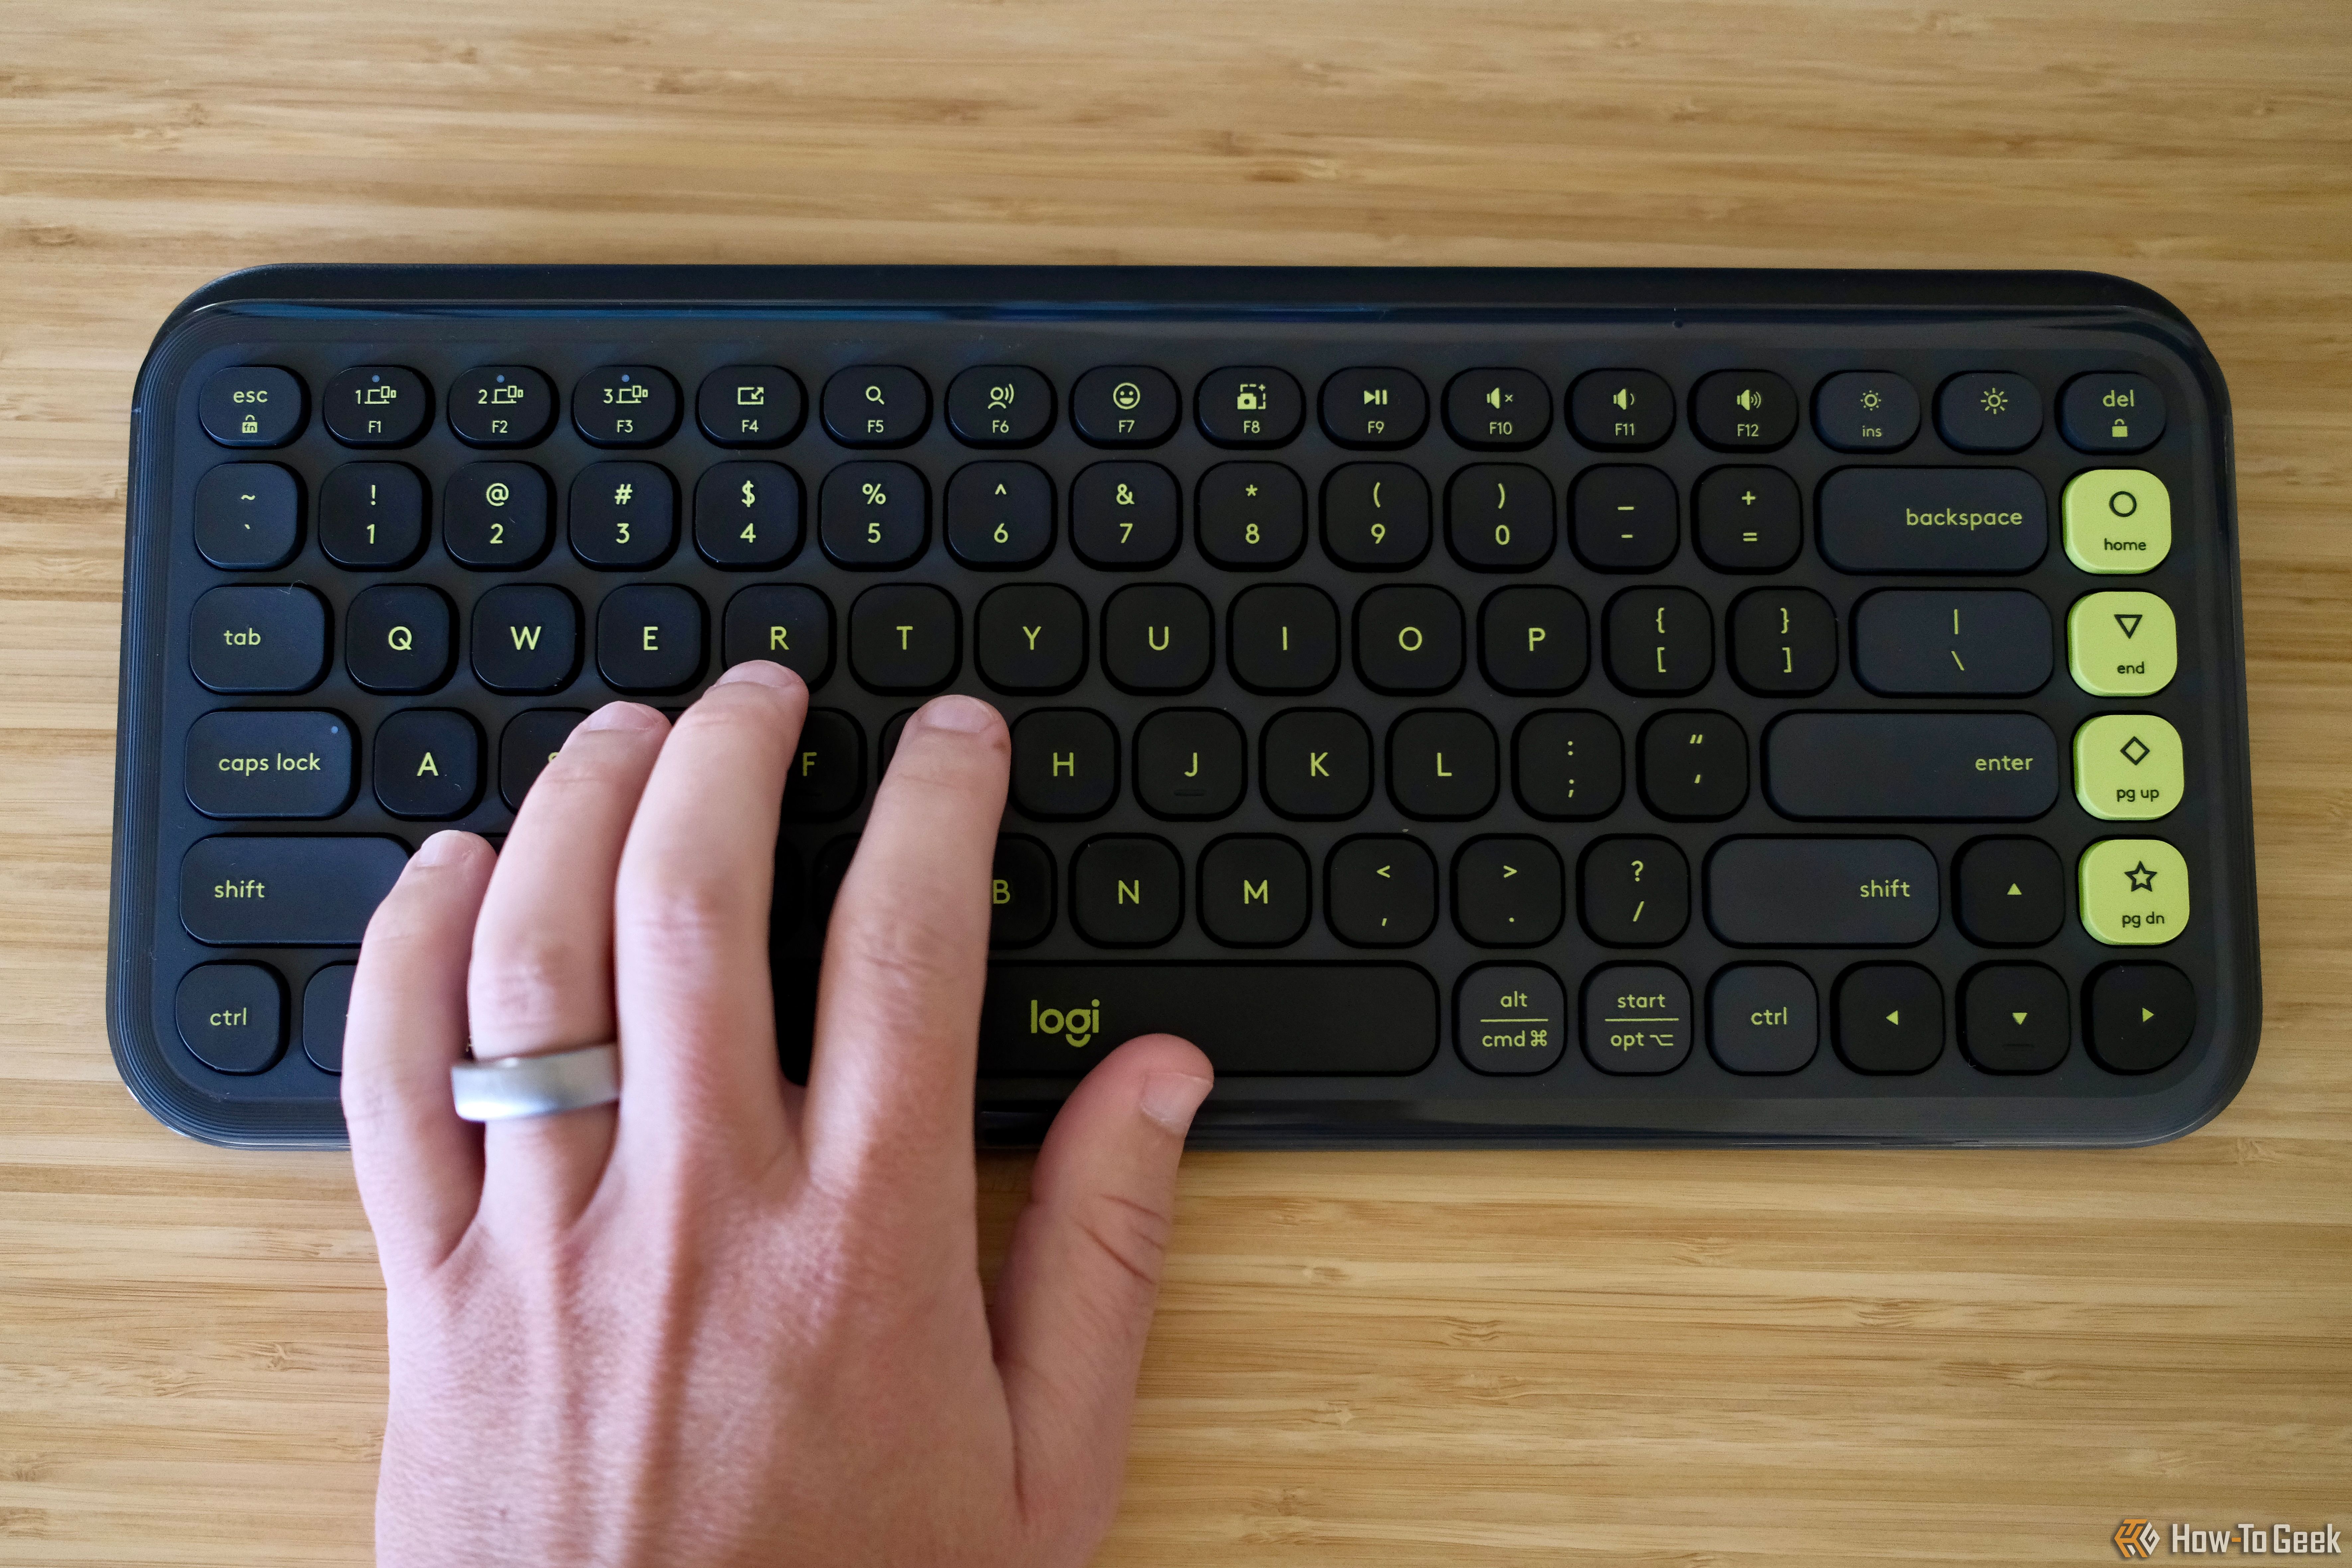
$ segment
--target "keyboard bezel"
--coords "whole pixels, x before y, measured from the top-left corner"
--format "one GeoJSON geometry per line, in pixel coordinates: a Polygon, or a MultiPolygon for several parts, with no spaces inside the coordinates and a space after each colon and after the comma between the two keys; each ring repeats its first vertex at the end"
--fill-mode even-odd
{"type": "MultiPolygon", "coordinates": [[[[485,715],[603,700],[593,662],[558,697],[474,700],[464,656],[442,696],[374,698],[353,688],[341,662],[341,606],[375,583],[441,583],[463,609],[494,582],[573,583],[591,627],[596,596],[627,582],[686,582],[702,595],[715,637],[728,592],[756,582],[812,582],[834,603],[838,650],[854,594],[879,580],[941,583],[963,608],[965,654],[955,683],[1007,709],[1073,705],[1119,716],[1172,705],[1223,707],[1242,721],[1254,754],[1243,806],[1214,823],[1161,823],[1125,789],[1108,815],[1084,824],[1006,822],[1053,848],[1066,903],[1070,850],[1097,833],[1150,832],[1179,845],[1191,878],[1202,847],[1232,833],[1279,833],[1307,847],[1319,883],[1307,935],[1265,962],[1395,962],[1338,942],[1323,921],[1319,873],[1328,847],[1357,834],[1411,828],[1432,843],[1443,878],[1457,844],[1479,834],[1532,832],[1560,844],[1572,884],[1562,936],[1536,950],[1474,950],[1453,927],[1448,895],[1431,941],[1408,953],[1440,983],[1442,1038],[1422,1072],[1391,1079],[1224,1078],[1200,1119],[1196,1142],[1243,1146],[1451,1143],[2139,1144],[2181,1134],[2219,1112],[2252,1065],[2261,1011],[2228,395],[2218,369],[2186,318],[2144,288],[2092,274],[1190,268],[284,268],[236,275],[193,295],[163,327],[142,373],[132,422],[109,1004],[116,1060],[136,1096],[167,1124],[215,1142],[289,1147],[343,1141],[334,1079],[303,1063],[298,1037],[278,1070],[237,1079],[194,1066],[172,1032],[170,979],[192,963],[242,955],[195,945],[177,925],[175,868],[195,837],[279,827],[198,817],[179,792],[179,741],[194,714],[222,706],[320,707],[369,715],[446,702],[485,715]],[[1725,823],[1660,822],[1640,802],[1632,754],[1642,718],[1678,706],[1719,710],[1740,721],[1756,760],[1769,714],[1844,708],[2039,712],[2062,741],[2093,711],[2162,712],[2188,740],[2189,790],[2181,808],[2147,827],[2093,820],[2070,797],[2033,823],[1832,825],[1780,818],[1755,779],[1747,806],[1725,823]],[[1241,689],[1223,660],[1199,692],[1160,700],[1117,693],[1096,656],[1076,689],[1045,699],[1000,698],[976,678],[971,610],[999,582],[1072,584],[1097,622],[1108,594],[1132,581],[1191,582],[1218,610],[1255,583],[1316,583],[1349,615],[1360,592],[1387,582],[1438,583],[1461,602],[1475,644],[1462,681],[1439,696],[1383,698],[1358,682],[1347,634],[1339,679],[1316,696],[1264,698],[1241,689]],[[1552,1072],[1524,1079],[1473,1074],[1452,1047],[1453,981],[1475,962],[1548,963],[1574,997],[1601,963],[1675,963],[1702,1005],[1707,980],[1727,962],[1793,962],[1813,975],[1824,1019],[1814,1065],[1784,1079],[1728,1075],[1699,1043],[1681,1070],[1651,1079],[1601,1075],[1573,1047],[1552,1072]],[[1704,849],[1744,834],[1916,837],[1937,853],[1947,905],[1936,933],[1916,949],[1735,950],[1715,940],[1704,919],[1704,849]],[[1662,372],[1683,397],[1707,369],[1770,368],[1805,392],[1836,369],[1896,369],[1923,396],[1921,434],[1885,457],[1831,452],[1809,423],[1776,452],[1715,453],[1696,440],[1685,406],[1664,447],[1638,454],[1586,449],[1564,428],[1563,394],[1579,370],[1622,363],[1662,372]],[[1355,819],[1307,825],[1276,816],[1257,788],[1255,744],[1265,720],[1289,707],[1355,708],[1381,744],[1394,716],[1421,708],[1485,712],[1505,744],[1506,781],[1494,811],[1470,824],[1409,824],[1379,789],[1355,819]],[[1819,479],[1842,466],[2023,466],[2051,498],[2051,549],[2024,577],[1853,577],[1830,569],[1817,549],[1819,479]],[[2182,845],[2195,875],[2191,930],[2158,950],[2100,948],[2070,915],[2055,942],[2016,953],[1968,943],[1949,913],[1952,854],[1973,837],[2014,833],[2051,841],[2069,866],[2087,842],[2143,832],[2182,845]],[[1534,574],[1471,573],[1444,546],[1444,479],[1480,461],[1528,462],[1547,470],[1559,504],[1581,468],[1622,461],[1665,468],[1682,497],[1682,544],[1664,571],[1612,576],[1584,569],[1561,541],[1534,574]],[[1875,586],[2024,586],[2043,595],[2061,628],[2060,669],[2032,698],[1937,700],[1872,698],[1854,684],[1848,611],[1875,586]],[[1087,447],[1070,427],[1066,399],[1079,370],[1119,361],[1157,364],[1189,395],[1202,373],[1231,363],[1277,363],[1299,380],[1309,406],[1298,438],[1266,452],[1217,447],[1187,417],[1165,446],[1133,453],[1087,447]],[[829,371],[851,363],[910,363],[930,382],[934,417],[914,446],[882,452],[835,447],[816,415],[780,450],[719,449],[695,432],[695,383],[728,363],[784,363],[815,403],[829,371]],[[219,699],[196,685],[184,662],[188,606],[213,583],[300,581],[328,595],[334,668],[313,691],[289,698],[219,699]],[[1573,903],[1574,853],[1595,837],[1627,832],[1676,839],[1693,865],[1692,927],[1665,949],[1601,950],[1581,933],[1573,903]],[[1528,711],[1593,708],[1615,718],[1628,748],[1627,801],[1602,823],[1544,824],[1520,811],[1507,779],[1509,732],[1528,711]],[[1846,1069],[1829,1043],[1832,986],[1850,961],[1924,962],[1946,983],[1946,1052],[1917,1078],[1867,1078],[1846,1069]],[[558,492],[556,542],[539,567],[511,574],[467,572],[441,551],[439,480],[457,463],[508,455],[540,463],[558,492]],[[1958,976],[2011,956],[2059,967],[2074,998],[2073,1047],[2053,1074],[2010,1079],[1979,1073],[1957,1047],[1958,976]],[[178,520],[203,470],[241,458],[293,467],[313,500],[297,561],[280,573],[223,574],[201,561],[178,520]],[[1133,575],[1086,567],[1068,549],[1068,479],[1091,461],[1133,456],[1167,466],[1184,491],[1185,541],[1169,567],[1133,575]],[[2107,587],[2149,587],[2170,597],[2182,626],[2181,677],[2157,697],[2122,704],[2084,697],[2063,669],[2065,605],[2107,587]],[[1827,691],[1802,700],[1751,697],[1726,670],[1721,621],[1738,591],[1767,582],[1815,587],[1840,610],[1840,673],[1827,691]],[[1591,672],[1566,697],[1529,700],[1492,690],[1475,664],[1476,607],[1496,587],[1549,581],[1577,591],[1594,624],[1591,672]],[[621,458],[663,463],[680,489],[680,544],[662,569],[595,573],[571,556],[561,529],[562,489],[580,466],[621,458]],[[1322,551],[1315,497],[1329,468],[1364,459],[1412,463],[1432,483],[1435,542],[1419,568],[1401,575],[1345,571],[1322,551]],[[2138,956],[2176,963],[2198,986],[2197,1033],[2171,1068],[2133,1079],[2098,1069],[2083,1047],[2082,981],[2098,964],[2138,956]],[[792,466],[808,496],[802,551],[782,574],[723,574],[693,554],[690,494],[701,468],[749,457],[792,466]],[[1035,572],[979,573],[944,549],[938,496],[955,467],[1000,457],[1038,463],[1056,482],[1056,546],[1035,572]],[[933,489],[929,546],[905,572],[848,573],[815,543],[815,488],[835,463],[877,457],[918,465],[933,489]],[[2056,496],[2068,473],[2125,461],[2163,475],[2176,500],[2173,554],[2146,577],[2093,578],[2064,561],[2056,496]],[[1694,586],[1717,617],[1717,673],[1688,698],[1630,697],[1602,669],[1598,623],[1610,595],[1637,584],[1694,586]],[[1286,463],[1307,482],[1310,540],[1294,565],[1270,573],[1228,572],[1200,557],[1190,497],[1201,471],[1234,458],[1286,463]],[[412,463],[434,496],[425,557],[398,573],[347,572],[319,556],[314,497],[329,468],[371,458],[412,463]],[[1690,485],[1709,468],[1752,462],[1790,471],[1804,495],[1805,548],[1788,572],[1745,578],[1707,568],[1690,544],[1690,485]],[[554,431],[521,453],[485,452],[457,443],[437,402],[457,370],[491,361],[535,364],[565,401],[554,431]],[[961,446],[939,406],[954,369],[991,362],[1036,364],[1056,384],[1061,416],[1040,445],[1013,453],[961,446]],[[383,452],[338,447],[317,416],[314,399],[334,371],[363,362],[413,365],[436,387],[435,421],[415,446],[383,452]],[[2021,369],[2042,384],[2048,410],[2042,438],[2017,457],[1949,454],[1935,432],[1933,390],[1947,372],[2021,369]],[[2168,433],[2147,455],[2107,460],[2071,450],[2055,433],[2055,394],[2066,373],[2137,369],[2167,391],[2168,433]],[[315,406],[292,446],[236,454],[212,445],[195,421],[195,390],[212,368],[281,363],[303,375],[315,406]],[[666,446],[618,453],[583,442],[568,416],[572,382],[589,366],[660,363],[679,382],[685,417],[666,446]],[[1322,434],[1313,402],[1331,369],[1394,363],[1417,371],[1432,400],[1428,427],[1400,453],[1343,449],[1322,434]],[[1481,364],[1523,364],[1543,375],[1555,405],[1549,434],[1529,452],[1468,450],[1446,434],[1442,404],[1450,374],[1481,364]]],[[[982,1078],[977,1119],[991,1141],[1034,1142],[1071,1080],[982,1078]]],[[[887,718],[919,700],[865,692],[839,656],[816,703],[851,710],[872,748],[887,718]]],[[[383,816],[365,785],[345,816],[282,831],[392,834],[412,846],[437,826],[383,816]]],[[[1154,962],[1247,962],[1205,937],[1192,912],[1154,962]]],[[[1013,960],[1111,960],[1073,932],[1065,910],[1046,942],[1013,960]]],[[[484,718],[491,775],[467,826],[499,832],[495,718],[484,718]]],[[[295,1005],[309,970],[351,954],[320,949],[292,966],[272,949],[295,1005]]],[[[810,853],[863,816],[788,833],[810,853]]]]}

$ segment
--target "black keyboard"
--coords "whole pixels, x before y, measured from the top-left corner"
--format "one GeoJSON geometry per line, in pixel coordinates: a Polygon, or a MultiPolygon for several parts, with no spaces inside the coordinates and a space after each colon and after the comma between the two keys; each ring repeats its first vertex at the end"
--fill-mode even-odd
{"type": "Polygon", "coordinates": [[[1080,1072],[1134,1033],[1170,1028],[1202,1045],[1222,1075],[1195,1135],[1224,1143],[2139,1143],[2180,1134],[2218,1112],[2252,1067],[2260,1008],[2230,424],[2221,374],[2189,322],[2147,289],[2093,274],[1248,269],[353,267],[264,268],[209,285],[166,321],[140,378],[132,427],[110,1004],[116,1059],[138,1098],[171,1126],[223,1143],[336,1142],[342,1016],[364,921],[418,841],[449,825],[497,837],[573,724],[616,697],[678,709],[730,663],[769,658],[802,674],[814,700],[784,807],[772,944],[787,1071],[802,1073],[826,914],[905,715],[932,692],[984,696],[1013,727],[976,1116],[988,1139],[1034,1140],[1080,1072]]]}

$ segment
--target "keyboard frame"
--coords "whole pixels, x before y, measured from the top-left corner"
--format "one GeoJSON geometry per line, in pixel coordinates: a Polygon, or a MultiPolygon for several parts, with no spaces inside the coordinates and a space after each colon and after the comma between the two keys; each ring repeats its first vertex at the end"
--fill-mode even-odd
{"type": "MultiPolygon", "coordinates": [[[[754,582],[813,582],[835,605],[836,660],[816,704],[850,710],[873,747],[885,720],[920,700],[866,693],[846,670],[846,610],[856,591],[883,580],[947,584],[962,606],[965,654],[952,689],[1024,707],[1087,707],[1109,713],[1131,751],[1129,711],[1223,706],[1248,734],[1251,779],[1241,807],[1223,821],[1167,824],[1146,814],[1129,787],[1097,821],[1006,826],[1048,843],[1060,881],[1055,932],[1014,961],[1253,962],[1208,940],[1190,910],[1176,939],[1144,954],[1106,953],[1077,938],[1066,914],[1069,851],[1096,834],[1153,833],[1178,844],[1192,882],[1201,848],[1229,833],[1279,833],[1308,849],[1317,889],[1307,935],[1259,962],[1414,962],[1438,981],[1442,1037],[1427,1067],[1399,1078],[1223,1078],[1193,1129],[1196,1144],[1245,1147],[1449,1145],[2138,1145],[2182,1135],[2219,1113],[2252,1069],[2262,1010],[2231,420],[2222,374],[2185,315],[2143,286],[2092,273],[1189,268],[285,266],[232,274],[194,292],[163,322],[139,377],[131,417],[108,1005],[114,1058],[137,1100],[168,1126],[211,1142],[252,1147],[341,1146],[336,1081],[303,1058],[298,1015],[305,974],[350,951],[267,952],[288,983],[287,1058],[249,1079],[209,1072],[177,1043],[171,987],[188,964],[247,955],[195,944],[179,926],[173,880],[188,845],[213,833],[388,833],[413,847],[445,825],[501,831],[496,714],[603,700],[591,646],[572,687],[551,697],[470,700],[461,627],[458,669],[439,693],[399,699],[362,694],[341,666],[341,607],[364,585],[688,582],[711,616],[710,679],[727,593],[754,582]],[[1731,713],[1759,760],[1769,717],[1795,710],[2032,711],[2062,739],[2094,711],[2161,712],[2187,742],[2185,803],[2152,824],[2097,822],[2072,796],[2031,823],[1796,823],[1771,811],[1756,765],[1747,805],[1726,822],[1660,821],[1640,800],[1634,758],[1641,719],[1686,706],[1731,713]],[[1076,585],[1090,612],[1128,582],[1189,581],[1218,607],[1258,582],[1316,583],[1341,606],[1341,673],[1322,693],[1266,698],[1240,689],[1223,658],[1200,691],[1165,699],[1118,694],[1095,656],[1076,689],[1045,699],[999,698],[979,679],[970,651],[971,610],[986,587],[1041,580],[1076,585]],[[1724,963],[1790,962],[1813,976],[1823,1037],[1811,1066],[1785,1078],[1735,1077],[1714,1062],[1699,1020],[1689,1061],[1655,1079],[1601,1075],[1574,1043],[1550,1072],[1519,1079],[1474,1074],[1453,1048],[1454,982],[1475,962],[1547,963],[1577,1009],[1585,974],[1608,962],[1675,965],[1699,1006],[1724,963]],[[351,810],[324,823],[212,822],[179,789],[185,723],[212,707],[257,705],[377,712],[453,702],[480,716],[487,742],[482,804],[455,824],[401,822],[380,812],[364,777],[351,810]],[[1937,852],[1945,907],[1936,933],[1915,948],[1752,950],[1717,942],[1705,920],[1705,850],[1747,834],[1914,837],[1937,852]],[[1852,577],[1821,559],[1814,500],[1828,471],[1866,464],[2025,467],[2051,497],[2050,552],[2022,577],[1852,577]],[[1378,769],[1393,717],[1418,708],[1482,711],[1505,743],[1496,807],[1472,823],[1412,823],[1376,784],[1371,805],[1348,822],[1292,823],[1268,809],[1255,778],[1263,721],[1289,707],[1352,707],[1372,729],[1378,769]],[[2160,949],[2103,948],[2069,918],[2045,948],[1988,951],[1967,942],[1951,916],[1952,855],[1969,839],[2012,833],[2050,841],[2068,865],[2095,838],[2151,835],[2180,846],[2193,871],[2190,928],[2160,949]],[[1534,573],[1471,573],[1445,548],[1444,481],[1477,461],[1534,463],[1553,480],[1556,522],[1573,475],[1600,462],[1664,468],[1681,494],[1682,546],[1663,572],[1619,575],[1588,571],[1560,542],[1534,573]],[[1882,586],[2031,588],[2053,606],[2060,666],[2042,691],[2022,699],[1881,700],[1853,682],[1850,607],[1882,586]],[[1299,437],[1271,451],[1212,446],[1188,416],[1165,446],[1134,452],[1088,447],[1070,429],[1067,395],[1079,369],[1122,361],[1160,365],[1191,401],[1200,374],[1230,363],[1283,364],[1308,399],[1299,437]],[[1808,400],[1821,376],[1852,367],[1901,371],[1922,394],[1920,435],[1887,456],[1834,453],[1805,420],[1780,450],[1723,454],[1697,442],[1686,400],[1700,373],[1745,366],[1777,370],[1808,400]],[[208,694],[186,669],[187,611],[205,586],[302,580],[331,603],[331,673],[307,694],[246,699],[208,694]],[[1440,860],[1441,916],[1428,942],[1402,954],[1347,948],[1323,921],[1322,858],[1343,837],[1394,830],[1424,836],[1440,860]],[[1454,846],[1488,833],[1537,833],[1562,849],[1570,908],[1560,935],[1537,949],[1475,950],[1453,926],[1447,873],[1454,846]],[[1583,934],[1575,906],[1575,855],[1592,838],[1630,832],[1675,838],[1691,862],[1691,927],[1664,949],[1602,949],[1583,934]],[[1554,706],[1610,713],[1626,741],[1626,796],[1601,822],[1545,823],[1521,811],[1509,784],[1509,734],[1525,713],[1554,706]],[[1185,540],[1170,566],[1140,574],[1096,571],[1068,550],[1068,478],[1089,462],[1128,456],[1165,465],[1185,491],[1185,540]],[[1958,977],[1979,963],[2046,962],[2066,977],[2074,1009],[2069,1055],[2051,1074],[1999,1078],[1969,1066],[1957,1045],[1958,977]],[[1462,680],[1442,695],[1381,697],[1354,677],[1351,605],[1361,591],[1393,581],[1441,584],[1463,605],[1471,646],[1462,680]],[[1922,962],[1945,984],[1946,1050],[1927,1073],[1893,1079],[1853,1073],[1832,1048],[1832,987],[1847,963],[1922,962]],[[457,462],[509,457],[541,465],[558,493],[551,553],[524,573],[468,573],[440,548],[440,481],[457,462]],[[940,493],[956,466],[999,457],[1038,463],[1056,480],[1055,552],[1034,572],[980,573],[956,563],[940,539],[940,493]],[[1519,583],[1565,583],[1593,618],[1591,671],[1566,696],[1526,699],[1492,690],[1476,666],[1476,610],[1488,591],[1519,583]],[[305,479],[303,549],[282,572],[228,574],[202,561],[179,521],[205,468],[236,459],[285,463],[305,479]],[[1753,697],[1729,678],[1721,618],[1739,591],[1768,583],[1814,587],[1839,609],[1840,671],[1828,690],[1801,700],[1753,697]],[[1193,479],[1216,462],[1265,458],[1297,470],[1309,491],[1309,542],[1296,563],[1271,573],[1228,572],[1201,558],[1192,532],[1193,479]],[[932,488],[930,546],[906,572],[849,573],[815,542],[816,486],[834,463],[873,457],[917,464],[932,488]],[[700,467],[749,457],[792,466],[807,495],[803,548],[782,573],[724,574],[694,554],[690,495],[700,467]],[[572,557],[562,535],[563,486],[588,461],[660,462],[679,484],[679,546],[653,572],[596,573],[572,557]],[[1633,698],[1608,679],[1598,646],[1608,597],[1636,584],[1694,586],[1717,617],[1717,672],[1687,698],[1633,698]],[[432,497],[425,556],[394,573],[345,572],[317,553],[316,485],[337,463],[379,458],[419,467],[432,497]],[[2163,592],[2180,621],[2180,675],[2152,699],[2093,700],[2064,673],[2064,607],[2103,587],[2163,592]],[[1433,491],[1432,550],[1407,574],[1348,572],[1323,552],[1318,494],[1330,467],[1367,459],[1420,467],[1433,491]],[[1709,569],[1690,546],[1690,485],[1709,468],[1748,462],[1784,468],[1803,493],[1805,548],[1788,572],[1745,577],[1709,569]],[[2199,1017],[2189,1048],[2158,1073],[2125,1078],[2097,1068],[2083,1047],[2084,979],[2105,962],[2169,962],[2196,983],[2199,1017]],[[2172,489],[2176,542],[2165,563],[2141,577],[2092,578],[2063,556],[2057,492],[2075,470],[2147,466],[2172,489]],[[457,442],[442,405],[453,371],[476,363],[530,363],[555,383],[562,415],[538,447],[485,453],[457,442]],[[932,384],[930,428],[908,448],[841,449],[824,435],[815,401],[830,371],[853,363],[910,363],[932,384]],[[1036,364],[1056,385],[1055,430],[1026,451],[967,448],[946,430],[940,399],[955,368],[992,362],[1036,364]],[[410,448],[341,448],[318,419],[317,395],[334,370],[368,362],[415,365],[435,386],[433,424],[410,448]],[[1665,446],[1637,454],[1587,450],[1565,427],[1564,392],[1578,372],[1618,364],[1659,371],[1685,402],[1665,446]],[[710,367],[779,363],[799,375],[811,405],[802,431],[780,449],[719,449],[695,429],[694,386],[710,367]],[[1315,415],[1323,376],[1346,364],[1405,364],[1431,397],[1429,428],[1402,451],[1353,452],[1328,440],[1315,415]],[[2163,385],[2169,424],[2149,453],[2102,461],[2058,437],[2055,393],[2069,373],[2136,369],[2163,385]],[[1932,398],[1947,373],[2021,370],[2042,385],[2045,431],[2022,455],[1955,456],[1937,437],[1932,398]],[[205,437],[194,407],[204,375],[241,362],[297,369],[310,394],[304,432],[285,448],[228,452],[205,437]],[[571,384],[592,365],[661,363],[685,401],[678,430],[664,447],[617,451],[587,446],[570,421],[571,384]],[[1555,417],[1532,451],[1470,451],[1446,433],[1442,395],[1455,370],[1525,364],[1550,387],[1555,417]]],[[[1034,1143],[1075,1079],[981,1078],[976,1122],[984,1142],[1034,1143]]],[[[863,816],[796,829],[804,858],[863,816]]],[[[805,930],[791,963],[815,961],[805,930]]]]}

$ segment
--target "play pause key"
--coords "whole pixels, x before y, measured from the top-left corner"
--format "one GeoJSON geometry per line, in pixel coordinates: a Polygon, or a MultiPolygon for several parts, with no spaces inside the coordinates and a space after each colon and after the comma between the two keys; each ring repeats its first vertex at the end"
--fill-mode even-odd
{"type": "Polygon", "coordinates": [[[1564,1050],[1567,1032],[1563,987],[1551,971],[1538,965],[1496,964],[1475,968],[1463,979],[1456,996],[1456,1044],[1463,1060],[1475,1070],[1488,1074],[1526,1075],[1542,1072],[1556,1064],[1564,1050]]]}

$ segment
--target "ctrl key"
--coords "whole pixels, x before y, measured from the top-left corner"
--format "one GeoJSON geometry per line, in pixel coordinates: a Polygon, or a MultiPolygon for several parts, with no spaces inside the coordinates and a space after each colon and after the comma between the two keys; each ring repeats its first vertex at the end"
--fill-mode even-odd
{"type": "Polygon", "coordinates": [[[202,965],[186,973],[177,990],[174,1010],[179,1033],[187,1048],[205,1065],[219,1072],[246,1075],[262,1072],[276,1063],[283,1048],[284,994],[278,976],[266,965],[232,963],[202,965]]]}
{"type": "Polygon", "coordinates": [[[196,942],[216,946],[357,946],[373,912],[401,874],[409,852],[397,839],[371,837],[219,837],[202,839],[190,848],[183,861],[180,888],[181,921],[196,942]]]}
{"type": "Polygon", "coordinates": [[[1546,1071],[1559,1060],[1567,1039],[1564,991],[1556,975],[1539,965],[1495,964],[1478,967],[1466,973],[1456,992],[1456,1046],[1463,1061],[1477,1072],[1500,1075],[1530,1075],[1546,1071]]]}

